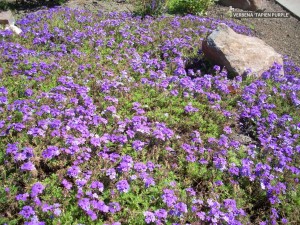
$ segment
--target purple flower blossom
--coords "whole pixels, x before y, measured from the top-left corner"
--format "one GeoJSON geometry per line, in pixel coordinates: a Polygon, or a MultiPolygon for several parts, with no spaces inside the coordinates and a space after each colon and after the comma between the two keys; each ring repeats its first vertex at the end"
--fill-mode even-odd
{"type": "Polygon", "coordinates": [[[62,183],[64,187],[68,190],[70,190],[72,188],[72,184],[68,181],[65,179],[63,179],[62,183]]]}
{"type": "Polygon", "coordinates": [[[85,179],[77,179],[75,182],[77,186],[81,187],[85,186],[85,185],[87,182],[87,180],[85,179]]]}
{"type": "Polygon", "coordinates": [[[121,209],[121,207],[119,203],[117,202],[113,202],[109,203],[109,212],[111,213],[115,213],[120,211],[121,209]]]}
{"type": "Polygon", "coordinates": [[[23,216],[24,218],[28,219],[32,216],[36,214],[35,213],[34,209],[30,206],[24,206],[20,212],[19,214],[23,216]]]}
{"type": "MultiPolygon", "coordinates": [[[[8,93],[7,89],[3,86],[1,87],[0,88],[0,94],[3,95],[7,95],[8,93]]],[[[2,68],[0,68],[0,75],[2,71],[2,68]]]]}
{"type": "Polygon", "coordinates": [[[163,123],[157,123],[156,126],[156,130],[153,131],[153,135],[154,137],[163,141],[166,141],[164,140],[169,139],[173,137],[174,136],[174,132],[171,129],[167,128],[165,124],[163,123]]]}
{"type": "Polygon", "coordinates": [[[45,137],[45,131],[43,129],[37,128],[32,128],[26,133],[33,136],[33,137],[42,136],[40,137],[45,137]]]}
{"type": "Polygon", "coordinates": [[[229,126],[225,126],[227,127],[223,127],[225,128],[223,129],[226,134],[228,134],[232,133],[232,131],[230,127],[229,126]]]}
{"type": "Polygon", "coordinates": [[[178,90],[175,89],[170,91],[171,95],[176,96],[179,94],[178,90]]]}
{"type": "Polygon", "coordinates": [[[152,172],[154,170],[155,166],[153,162],[149,161],[146,163],[148,170],[152,172]]]}
{"type": "Polygon", "coordinates": [[[151,211],[146,211],[145,213],[144,211],[145,221],[147,224],[148,224],[152,222],[155,222],[156,220],[154,213],[150,212],[151,211]]]}
{"type": "Polygon", "coordinates": [[[189,103],[186,107],[185,105],[185,109],[184,107],[185,112],[189,113],[193,112],[197,112],[200,110],[198,109],[194,107],[193,107],[191,103],[189,103]]]}
{"type": "Polygon", "coordinates": [[[185,203],[181,202],[180,202],[176,204],[175,204],[174,208],[175,210],[175,214],[176,216],[180,216],[184,213],[187,213],[187,205],[185,203]]]}
{"type": "Polygon", "coordinates": [[[164,209],[159,209],[155,211],[155,216],[160,219],[166,219],[168,214],[166,210],[164,209]]]}
{"type": "Polygon", "coordinates": [[[28,223],[28,221],[23,224],[27,225],[43,225],[47,224],[44,222],[40,222],[37,216],[35,214],[34,217],[33,215],[31,219],[28,223]]]}
{"type": "Polygon", "coordinates": [[[217,72],[219,72],[221,68],[219,67],[221,66],[215,65],[214,65],[213,69],[217,72]]]}
{"type": "Polygon", "coordinates": [[[138,151],[142,150],[145,145],[145,142],[143,142],[139,140],[135,140],[134,142],[133,140],[132,146],[134,150],[138,151]]]}
{"type": "Polygon", "coordinates": [[[56,146],[48,146],[47,149],[42,152],[42,156],[46,159],[52,159],[54,157],[59,155],[60,153],[59,148],[56,146]]]}
{"type": "Polygon", "coordinates": [[[43,212],[47,212],[53,209],[54,208],[50,205],[46,203],[45,202],[42,206],[42,210],[43,212]]]}
{"type": "Polygon", "coordinates": [[[146,172],[147,168],[148,167],[144,164],[140,162],[138,162],[134,164],[134,169],[138,172],[146,172]]]}
{"type": "Polygon", "coordinates": [[[196,193],[193,188],[187,188],[185,189],[190,196],[195,196],[196,194],[196,193]]]}
{"type": "Polygon", "coordinates": [[[23,164],[22,163],[21,170],[29,171],[36,170],[36,169],[33,163],[29,161],[30,162],[27,162],[23,164]]]}
{"type": "Polygon", "coordinates": [[[16,196],[16,200],[19,201],[27,201],[27,199],[29,196],[29,194],[27,193],[23,194],[19,194],[16,196]]]}
{"type": "Polygon", "coordinates": [[[61,212],[61,209],[57,208],[56,207],[53,211],[53,214],[56,216],[60,216],[61,212]]]}
{"type": "Polygon", "coordinates": [[[214,158],[213,162],[216,168],[222,170],[220,171],[224,171],[227,167],[226,168],[227,163],[226,159],[222,157],[214,157],[214,158]]]}
{"type": "Polygon", "coordinates": [[[93,146],[98,147],[101,145],[101,138],[100,140],[99,136],[94,136],[96,137],[92,137],[90,141],[93,146]]]}
{"type": "Polygon", "coordinates": [[[33,90],[31,89],[26,89],[25,92],[25,96],[29,97],[33,95],[33,90]]]}
{"type": "Polygon", "coordinates": [[[123,172],[127,172],[131,169],[133,165],[133,161],[132,157],[131,157],[127,155],[123,156],[121,161],[118,167],[117,167],[119,171],[123,172]]]}
{"type": "Polygon", "coordinates": [[[215,185],[218,186],[222,186],[223,184],[224,183],[220,180],[216,181],[215,180],[215,185]]]}
{"type": "Polygon", "coordinates": [[[5,121],[4,120],[0,120],[0,129],[4,127],[5,123],[5,121]]]}
{"type": "Polygon", "coordinates": [[[42,183],[38,182],[36,183],[32,186],[31,193],[31,197],[35,197],[40,194],[42,193],[45,188],[45,187],[42,183]]]}
{"type": "Polygon", "coordinates": [[[110,106],[105,109],[108,111],[109,111],[114,114],[116,113],[116,107],[114,106],[110,106]]]}
{"type": "Polygon", "coordinates": [[[90,210],[90,202],[88,198],[83,198],[78,201],[78,205],[85,211],[86,211],[90,210]]]}
{"type": "Polygon", "coordinates": [[[87,210],[86,212],[87,214],[91,219],[93,221],[97,219],[97,214],[92,210],[87,210]]]}
{"type": "Polygon", "coordinates": [[[77,166],[73,166],[69,168],[67,172],[67,174],[71,177],[75,177],[76,178],[81,171],[79,167],[77,166]]]}
{"type": "Polygon", "coordinates": [[[109,176],[110,179],[112,180],[116,178],[116,172],[114,168],[110,168],[106,170],[106,175],[109,176]]]}
{"type": "Polygon", "coordinates": [[[175,202],[176,204],[177,198],[173,190],[169,189],[164,189],[163,191],[163,195],[161,196],[164,203],[166,203],[168,207],[170,207],[174,206],[175,202]]]}
{"type": "Polygon", "coordinates": [[[197,212],[196,214],[198,218],[202,221],[204,221],[206,217],[205,214],[205,212],[197,212]]]}
{"type": "Polygon", "coordinates": [[[121,192],[122,193],[127,193],[130,189],[130,187],[127,181],[128,180],[119,180],[121,181],[117,182],[116,186],[117,190],[121,192]]]}
{"type": "Polygon", "coordinates": [[[6,96],[0,96],[0,104],[7,104],[8,102],[8,100],[6,96]]]}
{"type": "Polygon", "coordinates": [[[92,199],[91,204],[93,207],[93,208],[105,213],[109,212],[109,208],[103,201],[93,200],[92,199]]]}
{"type": "Polygon", "coordinates": [[[153,178],[148,176],[144,178],[143,177],[143,181],[145,184],[146,189],[147,188],[151,186],[155,186],[155,182],[153,178]]]}
{"type": "Polygon", "coordinates": [[[17,153],[18,149],[18,143],[14,143],[12,144],[8,144],[7,147],[6,152],[7,154],[11,154],[15,155],[17,153]]]}
{"type": "Polygon", "coordinates": [[[104,188],[104,187],[103,183],[102,183],[98,181],[93,181],[90,186],[91,188],[96,189],[97,189],[101,192],[103,192],[104,188]]]}

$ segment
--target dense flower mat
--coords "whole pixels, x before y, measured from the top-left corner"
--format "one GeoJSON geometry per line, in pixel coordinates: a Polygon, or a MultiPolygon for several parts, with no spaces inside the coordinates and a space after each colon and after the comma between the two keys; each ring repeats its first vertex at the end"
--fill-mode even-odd
{"type": "Polygon", "coordinates": [[[285,58],[285,76],[279,75],[280,66],[275,64],[271,70],[264,73],[261,79],[248,78],[244,80],[239,76],[233,79],[227,79],[227,71],[204,61],[200,41],[221,22],[225,22],[237,32],[251,35],[251,29],[230,22],[188,15],[183,17],[138,18],[126,13],[105,15],[64,8],[56,8],[27,15],[16,23],[24,31],[18,38],[9,31],[0,31],[0,166],[1,176],[0,199],[0,224],[207,224],[299,224],[300,191],[299,186],[299,145],[300,116],[299,112],[300,68],[285,58]]]}

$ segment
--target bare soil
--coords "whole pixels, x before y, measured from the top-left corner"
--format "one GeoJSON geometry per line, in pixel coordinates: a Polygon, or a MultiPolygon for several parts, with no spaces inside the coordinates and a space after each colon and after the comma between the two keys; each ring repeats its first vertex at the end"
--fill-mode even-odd
{"type": "MultiPolygon", "coordinates": [[[[296,65],[300,66],[300,20],[292,15],[288,18],[245,18],[239,19],[229,18],[238,24],[242,24],[247,26],[253,29],[255,36],[261,39],[271,46],[279,53],[287,56],[294,61],[296,65]]],[[[218,5],[215,5],[209,9],[206,16],[213,17],[225,17],[227,11],[229,11],[229,7],[226,7],[218,5]]],[[[275,0],[266,0],[266,8],[265,12],[289,12],[280,5],[275,2],[275,0]]],[[[241,12],[247,12],[239,9],[235,9],[236,11],[241,12]]]]}
{"type": "Polygon", "coordinates": [[[68,7],[73,8],[77,8],[86,9],[92,11],[100,11],[104,13],[113,12],[113,11],[120,12],[132,12],[134,8],[132,4],[128,3],[124,0],[71,0],[64,4],[68,7]]]}

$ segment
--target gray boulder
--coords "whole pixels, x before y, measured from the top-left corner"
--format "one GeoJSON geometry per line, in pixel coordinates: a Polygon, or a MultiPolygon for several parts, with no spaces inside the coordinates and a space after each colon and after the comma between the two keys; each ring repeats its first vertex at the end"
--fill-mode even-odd
{"type": "Polygon", "coordinates": [[[11,11],[3,11],[5,12],[0,12],[0,24],[5,25],[14,25],[15,21],[15,20],[11,11]]]}
{"type": "MultiPolygon", "coordinates": [[[[220,24],[202,43],[202,49],[204,54],[207,59],[216,65],[225,66],[227,70],[235,75],[240,75],[244,76],[247,75],[247,70],[250,69],[252,73],[248,75],[253,76],[260,77],[262,73],[272,67],[275,61],[283,66],[283,60],[281,55],[276,52],[273,48],[260,39],[255,37],[251,37],[237,33],[225,24],[220,24]]],[[[281,72],[283,75],[283,68],[281,72]]]]}
{"type": "Polygon", "coordinates": [[[219,0],[219,3],[225,6],[231,6],[234,8],[238,8],[240,9],[252,11],[261,10],[264,8],[265,4],[265,0],[219,0]]]}

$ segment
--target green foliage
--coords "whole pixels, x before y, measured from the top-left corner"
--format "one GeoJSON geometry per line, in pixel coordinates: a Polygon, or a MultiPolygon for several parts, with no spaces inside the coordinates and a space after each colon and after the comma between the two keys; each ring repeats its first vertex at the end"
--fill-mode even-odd
{"type": "Polygon", "coordinates": [[[182,92],[177,96],[172,96],[164,92],[148,87],[144,87],[144,89],[138,88],[133,88],[129,96],[130,102],[127,97],[121,100],[122,106],[119,113],[123,116],[130,117],[134,114],[131,108],[133,102],[140,102],[145,110],[147,117],[151,120],[164,122],[167,126],[172,127],[177,131],[186,132],[191,132],[194,130],[198,130],[203,133],[203,137],[216,137],[221,134],[222,130],[220,125],[225,122],[225,118],[223,115],[212,110],[208,107],[206,99],[200,97],[196,99],[183,97],[182,92]],[[190,102],[195,107],[200,111],[193,113],[186,113],[184,109],[190,102]]]}
{"type": "Polygon", "coordinates": [[[207,172],[208,172],[206,166],[202,166],[198,163],[188,163],[187,168],[187,176],[188,176],[192,179],[197,179],[202,178],[208,175],[207,172]]]}
{"type": "Polygon", "coordinates": [[[1,10],[5,11],[9,9],[9,5],[11,5],[5,0],[1,0],[0,3],[0,10],[1,10]]]}
{"type": "Polygon", "coordinates": [[[247,156],[245,147],[243,146],[240,147],[240,148],[236,150],[237,149],[233,149],[229,151],[228,152],[228,162],[230,163],[234,163],[238,166],[242,165],[241,164],[241,161],[239,161],[247,156]]]}
{"type": "Polygon", "coordinates": [[[212,0],[169,0],[168,5],[168,10],[170,13],[181,14],[188,14],[203,15],[206,11],[208,8],[208,7],[212,5],[214,1],[212,0]]]}
{"type": "Polygon", "coordinates": [[[166,10],[166,4],[165,0],[134,0],[133,3],[135,6],[135,8],[134,13],[139,16],[145,17],[147,15],[155,16],[162,15],[166,10]]]}
{"type": "Polygon", "coordinates": [[[281,203],[282,201],[281,209],[287,218],[290,218],[290,221],[299,221],[300,206],[300,187],[296,188],[295,187],[293,191],[289,191],[286,196],[281,196],[281,203]]]}
{"type": "Polygon", "coordinates": [[[147,15],[156,16],[160,15],[166,12],[173,14],[187,14],[202,15],[207,11],[208,7],[212,5],[214,2],[214,0],[159,0],[136,0],[132,3],[135,5],[135,14],[143,17],[147,15]]]}
{"type": "Polygon", "coordinates": [[[68,1],[66,0],[54,0],[53,2],[59,5],[63,4],[64,3],[68,1]]]}

